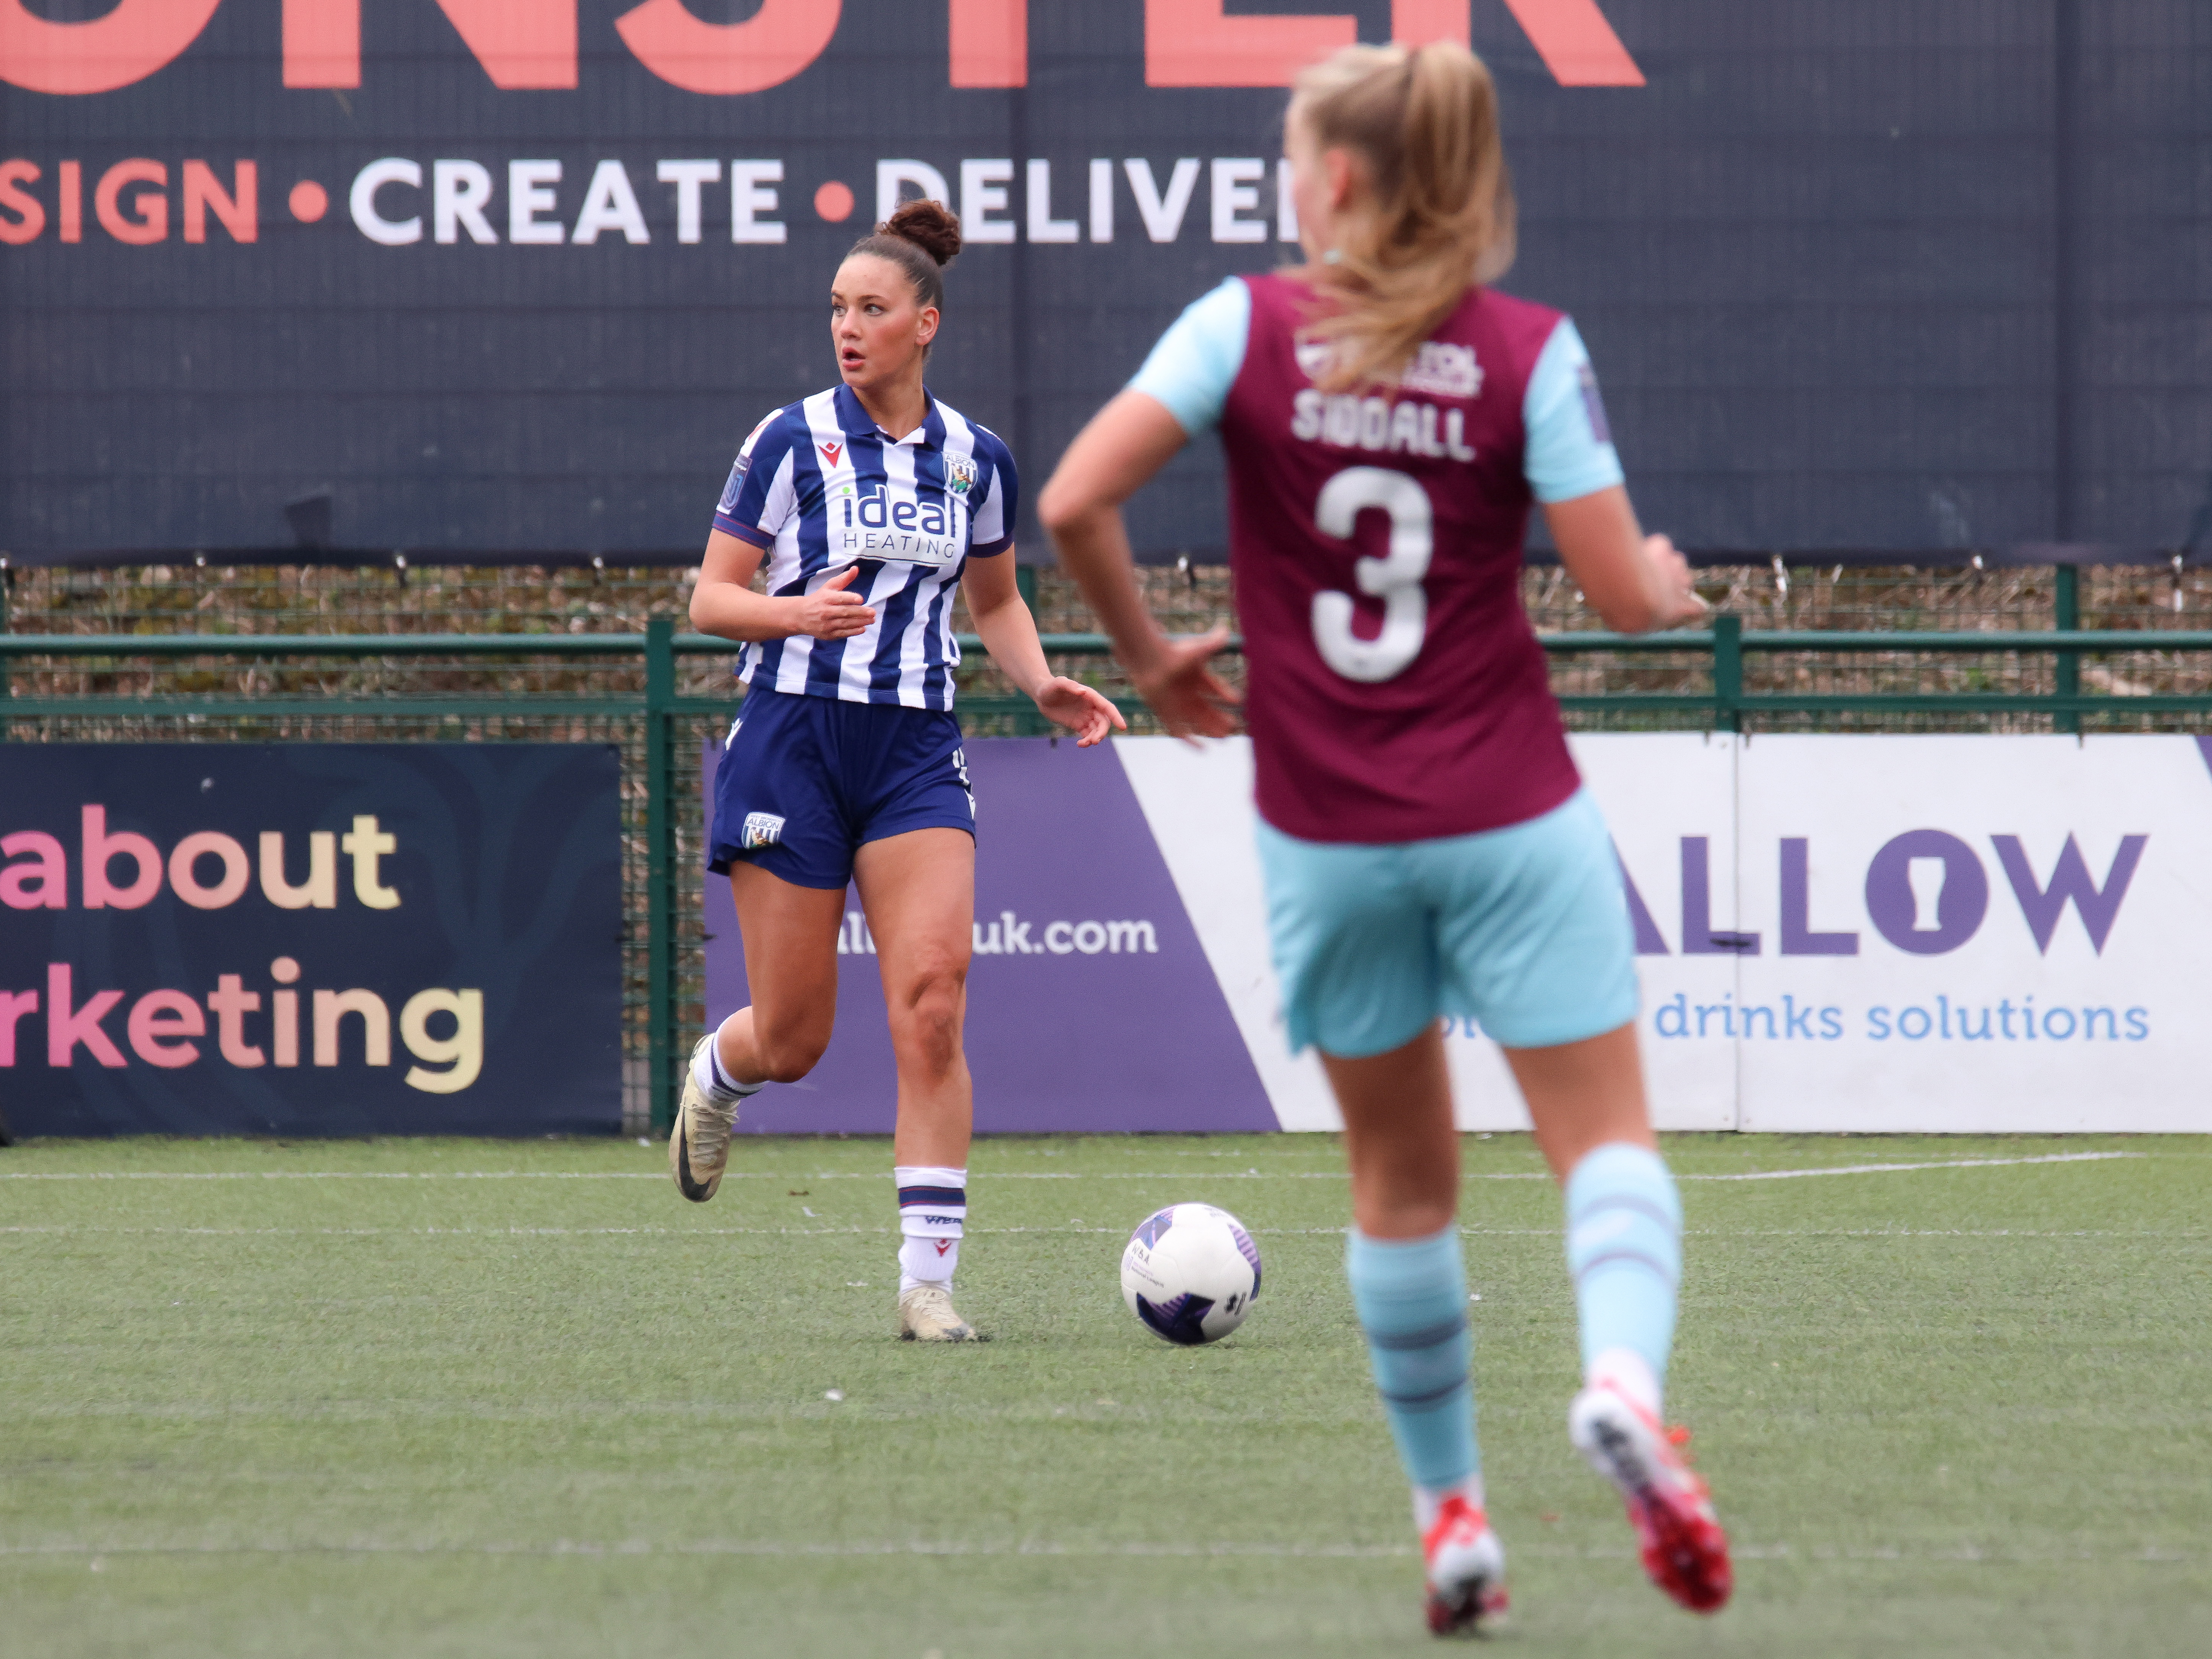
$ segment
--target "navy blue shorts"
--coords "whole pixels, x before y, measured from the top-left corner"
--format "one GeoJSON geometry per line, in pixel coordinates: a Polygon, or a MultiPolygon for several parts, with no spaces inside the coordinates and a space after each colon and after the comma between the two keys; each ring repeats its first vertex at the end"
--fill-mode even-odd
{"type": "Polygon", "coordinates": [[[744,860],[801,887],[842,890],[850,882],[856,850],[864,843],[920,829],[944,827],[975,833],[975,808],[957,719],[951,713],[756,689],[750,691],[726,745],[714,782],[715,810],[708,841],[708,868],[720,874],[744,860]]]}

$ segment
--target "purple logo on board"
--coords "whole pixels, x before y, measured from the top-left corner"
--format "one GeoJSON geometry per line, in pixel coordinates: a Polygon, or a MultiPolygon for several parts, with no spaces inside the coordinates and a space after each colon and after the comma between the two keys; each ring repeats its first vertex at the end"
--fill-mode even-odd
{"type": "Polygon", "coordinates": [[[1911,954],[1943,954],[1963,945],[1979,927],[1987,911],[1989,891],[1985,873],[1972,847],[1958,837],[1939,830],[1912,830],[1892,838],[1880,849],[1868,868],[1863,893],[1869,918],[1888,942],[1911,954]]]}
{"type": "MultiPolygon", "coordinates": [[[[1947,955],[1974,939],[1988,915],[1992,889],[1987,871],[1971,842],[1943,830],[1917,828],[1891,837],[1869,862],[1863,889],[1866,914],[1882,939],[1899,950],[1919,956],[1947,955]]],[[[2039,876],[2020,835],[1992,834],[1987,839],[2039,951],[2046,954],[2065,911],[2071,905],[2095,951],[2101,956],[2149,841],[2148,834],[2124,834],[2100,883],[2069,832],[2045,880],[2039,876]]],[[[1778,840],[1780,956],[1858,956],[1861,939],[1854,930],[1816,931],[1810,927],[1811,838],[1785,836],[1778,840]]],[[[1711,926],[1708,837],[1680,837],[1680,954],[1686,956],[1730,953],[1760,956],[1763,936],[1756,932],[1717,932],[1711,926]]],[[[1639,957],[1670,955],[1668,941],[1632,877],[1622,864],[1624,890],[1639,957]]]]}

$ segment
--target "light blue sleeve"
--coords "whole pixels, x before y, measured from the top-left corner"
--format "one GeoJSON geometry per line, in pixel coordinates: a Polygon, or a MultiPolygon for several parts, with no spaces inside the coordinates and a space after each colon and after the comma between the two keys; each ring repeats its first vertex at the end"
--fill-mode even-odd
{"type": "Polygon", "coordinates": [[[1165,406],[1188,437],[1195,437],[1215,426],[1244,358],[1249,330],[1251,306],[1249,290],[1243,281],[1232,276],[1188,306],[1161,337],[1128,386],[1151,396],[1165,406]]]}
{"type": "Polygon", "coordinates": [[[1548,503],[1572,500],[1625,482],[1587,350],[1572,321],[1563,317],[1541,350],[1524,396],[1524,474],[1539,501],[1548,503]]]}

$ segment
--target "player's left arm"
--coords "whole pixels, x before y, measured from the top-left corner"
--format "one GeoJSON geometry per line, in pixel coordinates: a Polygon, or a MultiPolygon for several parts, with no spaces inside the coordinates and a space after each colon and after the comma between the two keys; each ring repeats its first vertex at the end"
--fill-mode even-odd
{"type": "Polygon", "coordinates": [[[1589,356],[1572,321],[1563,317],[1557,323],[1532,370],[1523,403],[1524,471],[1533,492],[1544,507],[1548,528],[1561,560],[1583,594],[1611,629],[1640,634],[1678,626],[1703,615],[1707,607],[1696,593],[1686,562],[1667,536],[1644,534],[1632,505],[1589,356]]]}
{"type": "Polygon", "coordinates": [[[1666,535],[1643,533],[1625,487],[1615,485],[1580,497],[1545,504],[1547,525],[1560,558],[1585,599],[1610,628],[1623,633],[1638,634],[1674,628],[1704,617],[1709,607],[1696,592],[1688,563],[1666,535]]]}
{"type": "Polygon", "coordinates": [[[963,592],[975,629],[995,664],[1035,701],[1042,714],[1077,734],[1079,746],[1092,746],[1116,730],[1126,730],[1126,720],[1111,702],[1092,688],[1051,672],[1033,617],[1018,590],[1012,544],[991,557],[970,558],[962,578],[963,592]]]}

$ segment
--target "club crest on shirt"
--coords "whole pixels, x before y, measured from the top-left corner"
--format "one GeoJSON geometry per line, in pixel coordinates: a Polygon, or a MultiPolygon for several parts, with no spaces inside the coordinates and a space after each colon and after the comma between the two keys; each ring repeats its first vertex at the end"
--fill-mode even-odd
{"type": "Polygon", "coordinates": [[[1484,378],[1472,345],[1430,341],[1422,343],[1413,360],[1401,377],[1400,386],[1406,391],[1451,398],[1471,398],[1479,395],[1484,378]]]}
{"type": "Polygon", "coordinates": [[[756,811],[748,813],[742,826],[740,844],[743,850],[754,850],[781,842],[786,821],[783,816],[756,811]]]}
{"type": "MultiPolygon", "coordinates": [[[[1457,398],[1472,398],[1480,395],[1484,376],[1472,345],[1430,341],[1421,343],[1413,361],[1399,378],[1399,387],[1403,392],[1457,398]]],[[[1335,355],[1335,344],[1328,341],[1300,340],[1294,343],[1294,355],[1300,371],[1310,380],[1317,380],[1327,372],[1335,355]]]]}
{"type": "Polygon", "coordinates": [[[946,458],[945,465],[948,489],[952,494],[964,496],[969,492],[977,477],[977,467],[971,458],[953,456],[946,458]]]}

